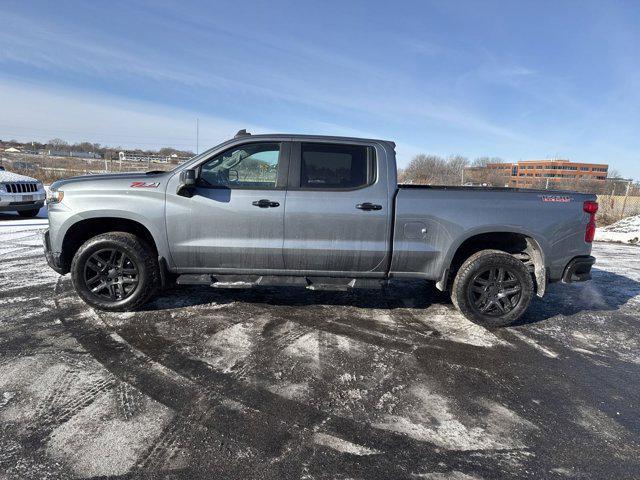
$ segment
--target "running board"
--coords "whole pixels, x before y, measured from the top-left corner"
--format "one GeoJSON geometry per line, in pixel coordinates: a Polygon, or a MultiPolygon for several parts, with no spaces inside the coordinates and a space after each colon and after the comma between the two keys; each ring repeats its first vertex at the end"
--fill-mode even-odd
{"type": "Polygon", "coordinates": [[[249,275],[222,275],[200,274],[183,274],[177,277],[176,283],[180,285],[208,285],[215,288],[225,288],[229,289],[240,288],[267,287],[275,286],[302,287],[312,290],[331,291],[347,291],[353,289],[382,289],[388,281],[381,279],[356,278],[322,277],[269,276],[249,275]]]}

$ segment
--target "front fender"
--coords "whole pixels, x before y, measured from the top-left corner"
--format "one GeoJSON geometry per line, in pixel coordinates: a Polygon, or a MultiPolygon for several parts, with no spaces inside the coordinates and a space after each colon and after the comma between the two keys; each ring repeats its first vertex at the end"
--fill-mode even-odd
{"type": "Polygon", "coordinates": [[[147,229],[151,235],[158,250],[158,255],[168,258],[168,247],[166,237],[164,234],[164,220],[161,214],[155,218],[151,218],[129,210],[125,210],[106,208],[76,213],[70,213],[64,216],[64,211],[54,212],[50,211],[50,229],[51,235],[50,239],[52,252],[57,253],[61,253],[64,240],[67,234],[72,227],[80,222],[95,219],[122,219],[132,221],[141,225],[147,229]]]}

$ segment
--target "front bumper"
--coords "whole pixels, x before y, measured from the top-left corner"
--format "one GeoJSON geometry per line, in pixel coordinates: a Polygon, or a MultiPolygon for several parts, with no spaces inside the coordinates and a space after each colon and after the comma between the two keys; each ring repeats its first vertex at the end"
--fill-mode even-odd
{"type": "Polygon", "coordinates": [[[49,239],[49,230],[47,229],[43,235],[43,240],[45,257],[48,264],[53,270],[62,275],[63,275],[69,272],[63,265],[61,261],[60,254],[57,254],[51,251],[49,239]]]}
{"type": "Polygon", "coordinates": [[[562,278],[562,282],[567,283],[586,281],[591,279],[591,268],[596,260],[593,256],[580,256],[572,259],[565,268],[562,278]]]}
{"type": "Polygon", "coordinates": [[[17,201],[15,202],[0,202],[0,211],[19,211],[41,209],[44,205],[44,200],[40,201],[36,201],[22,202],[17,201]]]}
{"type": "Polygon", "coordinates": [[[16,194],[0,193],[0,211],[16,211],[40,209],[44,206],[46,194],[41,191],[40,191],[29,194],[16,194]]]}

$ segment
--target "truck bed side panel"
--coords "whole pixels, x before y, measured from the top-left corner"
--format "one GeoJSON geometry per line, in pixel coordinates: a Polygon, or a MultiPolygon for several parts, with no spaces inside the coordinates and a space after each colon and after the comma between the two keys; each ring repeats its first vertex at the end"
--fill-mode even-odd
{"type": "Polygon", "coordinates": [[[584,235],[589,216],[582,210],[584,200],[595,200],[595,196],[576,193],[554,192],[432,188],[400,188],[396,198],[392,264],[390,274],[394,276],[419,277],[437,281],[448,267],[457,249],[466,240],[481,233],[502,232],[521,233],[535,240],[542,251],[543,259],[552,280],[559,279],[565,266],[573,257],[590,254],[591,244],[584,242],[584,235]]]}

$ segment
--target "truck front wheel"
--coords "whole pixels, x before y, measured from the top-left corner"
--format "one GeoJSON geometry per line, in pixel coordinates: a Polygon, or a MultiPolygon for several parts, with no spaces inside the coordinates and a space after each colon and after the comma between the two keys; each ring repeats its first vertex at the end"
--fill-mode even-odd
{"type": "Polygon", "coordinates": [[[127,311],[136,309],[146,303],[155,291],[159,282],[159,269],[158,262],[150,247],[139,238],[132,234],[124,232],[113,232],[95,236],[84,243],[79,249],[72,260],[71,275],[74,287],[81,298],[94,308],[110,311],[127,311]]]}
{"type": "Polygon", "coordinates": [[[509,254],[498,250],[483,250],[470,256],[462,265],[458,271],[454,280],[451,293],[452,300],[457,309],[472,321],[487,327],[500,327],[512,324],[520,318],[527,309],[533,296],[534,288],[532,277],[526,267],[521,261],[509,254]]]}

